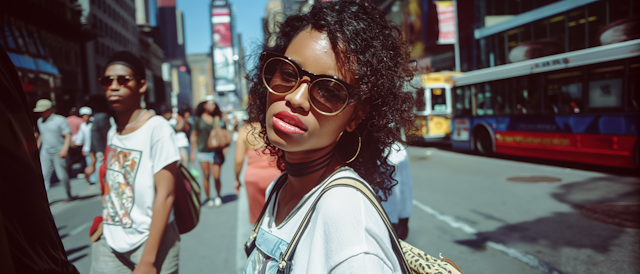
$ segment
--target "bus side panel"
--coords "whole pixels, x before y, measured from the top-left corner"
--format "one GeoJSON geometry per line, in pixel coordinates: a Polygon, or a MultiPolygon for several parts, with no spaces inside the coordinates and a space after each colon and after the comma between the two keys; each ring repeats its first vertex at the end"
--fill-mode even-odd
{"type": "Polygon", "coordinates": [[[452,127],[451,140],[451,144],[453,149],[466,150],[472,150],[473,148],[471,145],[471,118],[454,118],[451,123],[452,127]]]}
{"type": "Polygon", "coordinates": [[[633,168],[635,165],[633,154],[637,136],[629,135],[608,135],[586,134],[560,133],[526,132],[521,132],[511,131],[509,132],[496,132],[495,144],[497,153],[513,155],[584,163],[611,166],[633,168]]]}

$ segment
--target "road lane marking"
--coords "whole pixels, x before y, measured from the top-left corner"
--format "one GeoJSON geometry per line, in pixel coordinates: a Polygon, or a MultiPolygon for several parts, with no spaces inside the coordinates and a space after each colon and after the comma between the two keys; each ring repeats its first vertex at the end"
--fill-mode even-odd
{"type": "Polygon", "coordinates": [[[81,232],[86,229],[92,225],[92,222],[88,222],[78,227],[69,233],[70,237],[71,236],[75,235],[81,232]]]}
{"type": "Polygon", "coordinates": [[[417,201],[418,200],[413,200],[413,204],[419,208],[432,215],[438,219],[446,223],[455,228],[458,228],[470,235],[475,235],[478,231],[465,223],[456,220],[454,217],[445,215],[438,212],[432,208],[417,201]]]}
{"type": "MultiPolygon", "coordinates": [[[[510,248],[502,244],[487,240],[486,245],[492,248],[505,253],[511,257],[516,259],[532,267],[547,273],[560,274],[559,272],[550,268],[550,267],[533,256],[512,248],[510,248]]],[[[463,222],[456,220],[456,217],[445,215],[426,205],[414,199],[413,201],[413,205],[447,224],[453,228],[457,228],[469,235],[475,236],[479,231],[463,222]]]]}

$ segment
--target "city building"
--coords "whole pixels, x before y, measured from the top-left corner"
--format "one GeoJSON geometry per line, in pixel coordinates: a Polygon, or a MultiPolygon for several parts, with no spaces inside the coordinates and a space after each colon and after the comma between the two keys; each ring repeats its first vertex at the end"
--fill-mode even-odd
{"type": "Polygon", "coordinates": [[[170,101],[175,111],[179,105],[192,105],[191,77],[191,73],[186,60],[185,43],[183,14],[181,10],[177,9],[175,0],[157,0],[158,12],[157,20],[159,30],[162,36],[161,46],[164,51],[164,61],[162,71],[163,78],[165,82],[170,82],[169,88],[171,97],[170,101]]]}
{"type": "Polygon", "coordinates": [[[163,50],[160,45],[162,42],[162,35],[157,25],[157,14],[158,8],[155,0],[135,0],[136,10],[136,23],[138,27],[139,33],[140,57],[146,68],[147,90],[144,96],[145,107],[154,108],[158,105],[168,104],[171,98],[170,89],[170,84],[165,82],[162,77],[162,64],[165,58],[163,50]]]}
{"type": "Polygon", "coordinates": [[[210,53],[202,53],[198,54],[191,54],[187,55],[187,62],[191,71],[192,87],[192,96],[193,100],[191,105],[194,109],[199,103],[203,101],[205,96],[214,94],[214,89],[213,68],[212,57],[210,53]]]}
{"type": "Polygon", "coordinates": [[[85,80],[86,70],[83,51],[85,43],[93,38],[92,34],[83,27],[80,20],[81,10],[76,1],[53,0],[55,1],[0,1],[0,43],[6,51],[16,67],[24,90],[29,102],[33,107],[38,99],[45,98],[52,100],[56,112],[67,115],[70,109],[83,103],[88,85],[85,80]]]}
{"type": "Polygon", "coordinates": [[[126,50],[138,55],[140,54],[139,35],[136,23],[136,17],[135,2],[132,0],[119,0],[115,1],[101,0],[77,0],[82,10],[80,21],[95,33],[95,39],[86,43],[84,47],[84,52],[86,65],[87,89],[86,93],[103,93],[103,88],[98,82],[98,78],[103,76],[106,64],[111,55],[119,51],[126,50]]]}

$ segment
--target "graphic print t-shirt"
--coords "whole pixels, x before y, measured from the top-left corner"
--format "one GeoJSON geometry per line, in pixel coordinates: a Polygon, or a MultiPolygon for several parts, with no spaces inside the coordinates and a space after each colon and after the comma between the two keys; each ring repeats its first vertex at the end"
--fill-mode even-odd
{"type": "MultiPolygon", "coordinates": [[[[107,137],[107,153],[106,158],[105,191],[103,195],[103,213],[104,225],[103,229],[106,241],[110,247],[119,252],[127,252],[139,246],[148,238],[155,195],[154,175],[169,164],[178,161],[180,157],[175,142],[175,131],[165,119],[159,116],[154,116],[136,131],[126,135],[117,135],[115,127],[110,128],[107,137]]],[[[169,218],[168,222],[173,221],[173,210],[169,218]]]]}

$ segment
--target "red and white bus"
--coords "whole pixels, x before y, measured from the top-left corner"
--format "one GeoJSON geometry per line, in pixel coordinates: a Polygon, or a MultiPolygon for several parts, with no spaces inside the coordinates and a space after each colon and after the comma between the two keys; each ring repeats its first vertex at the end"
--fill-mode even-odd
{"type": "Polygon", "coordinates": [[[637,169],[639,162],[638,132],[640,128],[640,39],[629,41],[559,54],[470,72],[454,78],[454,107],[453,132],[451,138],[453,148],[471,150],[487,154],[496,153],[637,169]]]}

